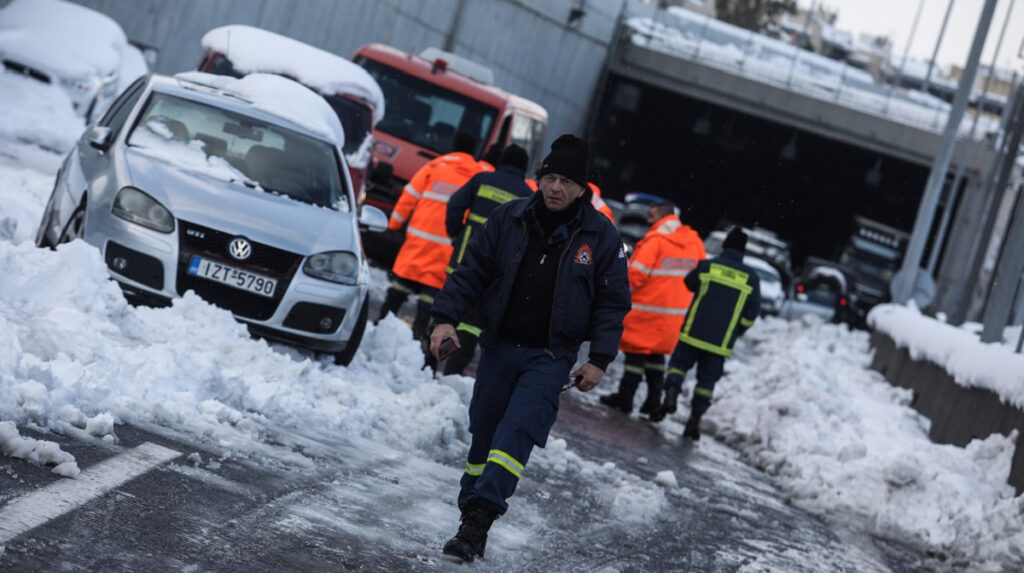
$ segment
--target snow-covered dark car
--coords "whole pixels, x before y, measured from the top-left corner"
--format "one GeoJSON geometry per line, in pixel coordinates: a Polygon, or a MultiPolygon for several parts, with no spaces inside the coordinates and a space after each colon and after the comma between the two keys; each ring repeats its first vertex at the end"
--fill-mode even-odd
{"type": "Polygon", "coordinates": [[[793,286],[791,296],[782,304],[780,316],[787,319],[798,319],[805,315],[817,315],[828,322],[841,323],[850,321],[850,310],[853,300],[854,279],[851,270],[837,263],[812,256],[807,259],[800,275],[793,286]]]}
{"type": "Polygon", "coordinates": [[[358,228],[386,229],[386,216],[374,207],[357,208],[342,151],[344,135],[336,115],[323,98],[297,83],[277,75],[254,74],[241,79],[192,72],[174,77],[152,76],[138,80],[122,93],[99,121],[88,129],[64,161],[37,233],[37,246],[54,246],[80,237],[101,250],[110,273],[131,301],[159,305],[190,290],[214,304],[230,310],[253,334],[334,355],[338,364],[350,361],[361,339],[367,318],[368,271],[358,228]]]}

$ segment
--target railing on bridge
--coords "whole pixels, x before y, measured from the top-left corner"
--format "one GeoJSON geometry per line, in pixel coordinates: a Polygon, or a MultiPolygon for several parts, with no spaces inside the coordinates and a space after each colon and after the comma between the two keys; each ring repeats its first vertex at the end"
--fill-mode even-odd
{"type": "MultiPolygon", "coordinates": [[[[840,62],[781,41],[681,8],[671,7],[666,10],[656,10],[652,16],[633,16],[625,24],[632,33],[632,43],[642,47],[713,67],[807,96],[885,118],[892,121],[937,133],[943,130],[951,105],[929,94],[876,83],[870,74],[845,62],[840,62]]],[[[977,129],[972,131],[970,122],[961,122],[959,137],[983,140],[1000,130],[1000,123],[982,115],[977,129]]]]}

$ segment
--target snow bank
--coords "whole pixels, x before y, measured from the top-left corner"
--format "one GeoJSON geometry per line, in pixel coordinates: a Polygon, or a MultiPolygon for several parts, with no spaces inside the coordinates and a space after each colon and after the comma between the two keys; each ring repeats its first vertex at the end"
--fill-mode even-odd
{"type": "Polygon", "coordinates": [[[1020,562],[1024,545],[1024,497],[1016,497],[1007,482],[1017,436],[993,435],[962,448],[932,443],[928,436],[929,421],[910,408],[911,391],[893,386],[869,368],[871,355],[867,333],[809,318],[803,321],[761,320],[742,338],[732,359],[726,362],[727,373],[716,388],[715,404],[705,416],[716,435],[743,452],[744,457],[773,476],[794,504],[826,518],[837,526],[861,529],[878,536],[902,540],[929,552],[977,564],[1020,562]]]}
{"type": "Polygon", "coordinates": [[[877,305],[868,316],[869,326],[888,335],[898,347],[907,349],[913,360],[927,360],[943,368],[961,385],[986,389],[996,393],[1002,400],[1024,410],[1024,355],[1017,354],[1008,346],[996,343],[988,344],[981,343],[977,335],[965,329],[953,326],[922,314],[915,308],[893,304],[877,305]]]}

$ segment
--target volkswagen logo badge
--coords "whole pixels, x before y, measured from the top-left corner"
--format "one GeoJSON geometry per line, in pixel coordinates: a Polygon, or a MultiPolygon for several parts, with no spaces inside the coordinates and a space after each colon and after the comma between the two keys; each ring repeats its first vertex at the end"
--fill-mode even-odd
{"type": "Polygon", "coordinates": [[[252,252],[252,248],[249,241],[240,237],[236,237],[228,244],[228,252],[235,260],[245,260],[251,256],[252,252]]]}

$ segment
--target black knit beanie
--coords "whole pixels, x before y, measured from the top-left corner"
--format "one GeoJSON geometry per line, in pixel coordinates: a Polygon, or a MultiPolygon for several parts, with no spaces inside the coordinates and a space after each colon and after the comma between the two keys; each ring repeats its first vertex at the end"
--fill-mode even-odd
{"type": "Polygon", "coordinates": [[[747,241],[747,236],[740,227],[734,227],[728,234],[722,244],[722,249],[735,249],[742,253],[745,252],[745,249],[747,241]]]}
{"type": "Polygon", "coordinates": [[[544,158],[541,168],[536,173],[538,179],[549,173],[558,174],[575,182],[583,188],[587,190],[589,155],[589,145],[587,141],[569,134],[562,134],[551,144],[551,151],[548,156],[544,158]]]}
{"type": "Polygon", "coordinates": [[[509,144],[501,153],[498,165],[508,165],[513,166],[525,172],[527,168],[528,158],[527,152],[521,147],[515,144],[509,144]]]}

